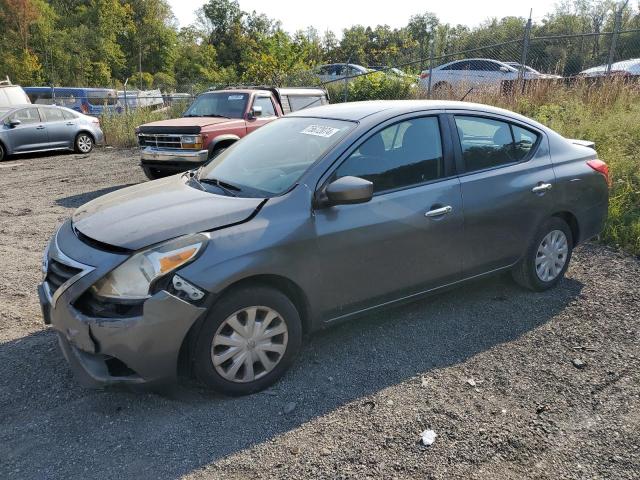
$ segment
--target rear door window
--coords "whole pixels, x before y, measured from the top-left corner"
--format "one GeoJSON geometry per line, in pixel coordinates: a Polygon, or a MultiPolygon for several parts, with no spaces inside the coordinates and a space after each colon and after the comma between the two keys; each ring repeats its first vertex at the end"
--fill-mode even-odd
{"type": "Polygon", "coordinates": [[[532,131],[506,122],[481,117],[465,116],[454,116],[461,147],[466,173],[500,166],[522,161],[528,156],[538,139],[538,135],[532,131]]]}
{"type": "Polygon", "coordinates": [[[62,110],[63,116],[65,120],[74,120],[79,117],[78,116],[78,115],[66,110],[62,110]]]}
{"type": "Polygon", "coordinates": [[[53,122],[60,121],[64,120],[64,115],[62,109],[52,108],[42,108],[41,111],[43,115],[46,122],[53,122]]]}

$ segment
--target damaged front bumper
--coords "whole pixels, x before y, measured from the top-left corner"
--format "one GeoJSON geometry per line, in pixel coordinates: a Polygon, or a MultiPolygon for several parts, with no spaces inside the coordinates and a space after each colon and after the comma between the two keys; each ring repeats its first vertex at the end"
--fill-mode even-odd
{"type": "Polygon", "coordinates": [[[67,222],[59,230],[50,244],[45,263],[46,276],[38,291],[45,322],[57,331],[62,351],[77,377],[84,384],[90,386],[102,386],[112,384],[156,384],[176,381],[178,358],[183,341],[194,322],[204,313],[205,309],[188,302],[162,289],[145,301],[139,315],[113,318],[93,317],[80,310],[76,304],[79,297],[97,280],[128,257],[120,253],[107,252],[90,246],[78,239],[67,222]],[[64,252],[73,252],[73,261],[64,252]],[[60,277],[66,273],[68,280],[60,277]]]}

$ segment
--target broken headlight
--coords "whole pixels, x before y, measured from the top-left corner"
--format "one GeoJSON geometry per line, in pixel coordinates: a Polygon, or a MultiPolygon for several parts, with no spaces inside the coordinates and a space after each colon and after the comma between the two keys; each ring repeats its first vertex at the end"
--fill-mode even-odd
{"type": "Polygon", "coordinates": [[[175,239],[155,246],[135,254],[96,283],[91,287],[96,296],[125,300],[140,300],[148,297],[152,283],[168,273],[194,260],[206,245],[208,237],[202,234],[196,234],[175,239]]]}

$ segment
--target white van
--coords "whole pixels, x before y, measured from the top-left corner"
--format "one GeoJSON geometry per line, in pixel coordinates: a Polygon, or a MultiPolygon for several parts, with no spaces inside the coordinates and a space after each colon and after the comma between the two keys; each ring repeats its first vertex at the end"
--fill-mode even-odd
{"type": "Polygon", "coordinates": [[[20,86],[11,84],[8,80],[4,81],[0,81],[0,107],[13,106],[13,105],[30,104],[31,102],[28,96],[20,86]]]}

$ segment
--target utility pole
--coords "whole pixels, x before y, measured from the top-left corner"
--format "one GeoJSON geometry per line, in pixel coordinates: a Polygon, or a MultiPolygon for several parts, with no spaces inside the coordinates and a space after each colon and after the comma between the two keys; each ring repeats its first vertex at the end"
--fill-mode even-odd
{"type": "Polygon", "coordinates": [[[519,71],[518,78],[522,85],[522,94],[525,90],[525,72],[530,41],[530,37],[532,26],[532,9],[530,9],[530,13],[525,29],[523,41],[523,46],[519,71]]]}
{"type": "Polygon", "coordinates": [[[627,0],[619,7],[615,13],[614,26],[614,30],[612,36],[607,64],[606,75],[609,76],[611,72],[612,65],[614,61],[617,41],[621,27],[623,11],[629,1],[627,0]]]}

